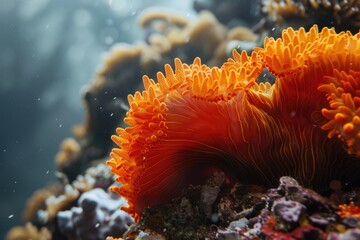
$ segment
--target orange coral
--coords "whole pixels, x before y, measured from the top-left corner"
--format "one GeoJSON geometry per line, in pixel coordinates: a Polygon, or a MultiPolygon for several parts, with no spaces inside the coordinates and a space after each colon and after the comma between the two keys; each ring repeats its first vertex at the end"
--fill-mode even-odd
{"type": "Polygon", "coordinates": [[[322,110],[323,115],[330,121],[322,127],[325,130],[329,130],[329,137],[332,137],[336,135],[347,143],[348,147],[348,153],[360,156],[360,72],[350,71],[349,73],[341,72],[334,70],[334,76],[326,78],[329,83],[321,85],[318,89],[325,91],[327,94],[330,105],[330,109],[326,108],[322,110]]]}
{"type": "MultiPolygon", "coordinates": [[[[331,98],[326,98],[329,79],[337,78],[334,69],[348,73],[360,67],[359,36],[348,33],[336,34],[333,30],[325,28],[320,33],[315,25],[308,33],[303,29],[295,31],[291,28],[284,31],[281,39],[266,38],[264,48],[256,48],[249,57],[245,52],[237,53],[220,68],[203,66],[198,58],[188,66],[176,58],[174,71],[169,65],[165,65],[165,74],[158,73],[156,82],[144,75],[143,80],[145,90],[128,96],[130,108],[124,121],[129,127],[116,129],[118,136],[112,136],[113,141],[121,148],[114,148],[108,163],[122,187],[111,187],[113,191],[127,198],[130,205],[123,209],[131,214],[138,221],[144,208],[167,201],[190,183],[200,183],[215,169],[220,169],[230,177],[243,181],[273,185],[281,175],[290,175],[298,179],[301,183],[319,188],[326,186],[331,179],[339,179],[352,183],[360,180],[355,170],[360,171],[360,161],[354,160],[355,156],[350,155],[341,147],[342,142],[335,138],[328,138],[325,130],[330,131],[329,137],[333,136],[332,132],[338,125],[325,124],[329,116],[322,108],[327,108],[329,100],[331,109],[336,107],[331,98]],[[257,79],[264,67],[277,77],[274,86],[267,83],[258,83],[257,79]]],[[[360,147],[352,145],[346,135],[344,138],[352,152],[356,152],[360,147]]]]}
{"type": "Polygon", "coordinates": [[[339,215],[343,218],[345,218],[350,216],[355,217],[360,219],[360,207],[357,206],[353,203],[355,202],[350,202],[350,204],[345,204],[339,205],[339,210],[340,208],[339,215]]]}

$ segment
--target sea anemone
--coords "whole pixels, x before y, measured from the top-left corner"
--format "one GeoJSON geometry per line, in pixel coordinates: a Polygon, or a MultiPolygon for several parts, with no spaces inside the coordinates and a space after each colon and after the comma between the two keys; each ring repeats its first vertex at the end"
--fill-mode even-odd
{"type": "Polygon", "coordinates": [[[347,73],[343,71],[334,70],[334,76],[326,78],[329,83],[321,85],[318,89],[325,91],[327,94],[330,105],[329,109],[325,107],[322,111],[324,117],[331,121],[321,127],[325,130],[329,130],[329,137],[332,137],[336,135],[348,144],[348,153],[360,156],[360,72],[351,71],[347,73]]]}
{"type": "Polygon", "coordinates": [[[355,203],[354,202],[350,202],[350,204],[345,204],[339,205],[339,210],[340,208],[339,214],[342,218],[351,217],[355,217],[359,219],[360,219],[360,207],[355,205],[355,203]]]}
{"type": "Polygon", "coordinates": [[[330,85],[339,80],[335,86],[343,84],[354,87],[343,87],[354,96],[354,104],[349,107],[347,100],[343,103],[356,115],[359,108],[356,98],[359,88],[350,77],[344,77],[346,83],[338,79],[340,72],[347,73],[356,78],[352,72],[360,68],[360,35],[353,36],[349,33],[335,33],[333,29],[324,28],[320,33],[315,25],[308,33],[302,28],[297,31],[289,28],[283,32],[282,39],[265,38],[264,48],[256,48],[249,56],[245,51],[241,53],[233,52],[233,59],[229,59],[221,68],[210,68],[202,64],[198,57],[189,65],[175,58],[175,69],[165,64],[165,75],[159,71],[156,82],[144,75],[143,80],[145,90],[128,96],[130,108],[124,121],[129,127],[117,129],[117,136],[111,137],[119,147],[112,150],[108,164],[122,186],[110,188],[128,199],[129,207],[122,207],[138,221],[144,208],[165,202],[179,193],[186,185],[203,182],[213,172],[219,170],[225,172],[230,179],[273,186],[282,175],[294,176],[301,184],[319,189],[325,188],[331,180],[336,179],[353,184],[359,179],[360,162],[355,155],[348,154],[360,152],[360,145],[351,140],[357,135],[357,121],[353,122],[352,135],[343,135],[337,122],[333,125],[333,111],[341,111],[345,110],[332,95],[330,85]],[[265,67],[277,78],[273,85],[259,81],[261,73],[265,67]],[[339,139],[331,137],[340,134],[347,145],[348,152],[339,139]]]}

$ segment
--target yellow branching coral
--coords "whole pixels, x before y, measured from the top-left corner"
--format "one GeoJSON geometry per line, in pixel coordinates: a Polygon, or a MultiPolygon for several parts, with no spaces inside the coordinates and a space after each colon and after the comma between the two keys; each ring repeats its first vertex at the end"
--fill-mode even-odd
{"type": "Polygon", "coordinates": [[[354,184],[360,183],[360,162],[354,155],[350,155],[342,148],[343,142],[332,136],[339,135],[346,142],[350,153],[360,153],[358,141],[358,75],[355,70],[360,68],[360,37],[346,32],[337,34],[334,30],[325,28],[320,33],[316,25],[307,32],[302,28],[296,31],[291,28],[284,31],[281,39],[266,38],[264,48],[256,48],[252,54],[234,52],[233,57],[220,67],[211,68],[201,63],[197,57],[191,65],[183,64],[179,59],[175,59],[175,69],[166,64],[164,73],[158,73],[156,80],[143,76],[144,90],[128,97],[130,108],[124,121],[129,127],[116,129],[118,135],[111,138],[120,148],[114,148],[108,164],[122,186],[111,189],[128,199],[129,207],[122,208],[139,221],[143,209],[166,201],[173,197],[183,188],[192,183],[200,183],[212,172],[216,169],[222,170],[230,177],[241,181],[261,183],[268,185],[274,184],[280,176],[290,175],[296,178],[303,184],[317,188],[323,188],[334,178],[354,184]],[[275,84],[257,82],[263,68],[267,68],[276,78],[275,84]],[[340,112],[347,121],[337,121],[340,112]],[[339,129],[346,129],[342,133],[339,129]]]}

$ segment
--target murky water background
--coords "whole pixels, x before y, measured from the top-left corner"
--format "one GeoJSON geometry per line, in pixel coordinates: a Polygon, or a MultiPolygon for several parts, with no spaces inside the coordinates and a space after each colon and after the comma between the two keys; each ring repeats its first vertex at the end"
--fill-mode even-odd
{"type": "Polygon", "coordinates": [[[137,26],[136,19],[143,9],[152,5],[172,7],[182,11],[191,11],[191,1],[139,0],[64,0],[60,1],[52,0],[0,0],[0,136],[0,238],[3,239],[6,232],[10,227],[21,223],[21,214],[26,200],[34,190],[44,186],[51,180],[55,179],[54,157],[58,150],[61,142],[64,138],[70,136],[72,127],[84,121],[84,111],[81,100],[82,96],[82,90],[92,79],[93,75],[100,65],[103,54],[116,42],[131,42],[143,38],[141,29],[137,26]]]}

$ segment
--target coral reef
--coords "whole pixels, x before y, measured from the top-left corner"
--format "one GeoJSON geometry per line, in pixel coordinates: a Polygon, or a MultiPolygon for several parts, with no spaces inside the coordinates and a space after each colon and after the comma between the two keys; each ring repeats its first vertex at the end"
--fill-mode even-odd
{"type": "Polygon", "coordinates": [[[232,26],[241,25],[250,27],[259,21],[260,3],[262,2],[259,0],[248,1],[240,0],[242,1],[234,0],[213,0],[209,1],[199,0],[194,0],[194,9],[199,12],[205,10],[211,11],[221,23],[228,26],[232,26]]]}
{"type": "Polygon", "coordinates": [[[105,58],[102,68],[98,71],[93,82],[86,90],[84,94],[84,100],[86,111],[86,119],[85,124],[74,127],[75,138],[66,140],[62,146],[56,158],[58,170],[66,174],[70,180],[74,180],[77,174],[85,171],[94,160],[106,157],[112,146],[109,140],[119,123],[119,119],[123,117],[128,109],[126,98],[127,94],[136,90],[140,84],[139,80],[143,74],[154,77],[164,64],[172,61],[175,57],[179,57],[186,62],[191,62],[195,57],[199,57],[210,66],[222,64],[230,55],[232,49],[250,50],[257,45],[258,36],[246,27],[240,26],[229,28],[219,23],[212,13],[204,11],[194,18],[189,18],[183,15],[155,8],[143,12],[139,19],[139,23],[147,34],[145,42],[131,45],[122,43],[114,45],[105,58]],[[208,39],[204,43],[203,39],[208,39]]]}
{"type": "Polygon", "coordinates": [[[53,196],[51,196],[45,200],[46,208],[46,210],[40,210],[36,213],[38,214],[40,219],[43,223],[47,223],[48,222],[53,221],[56,216],[56,215],[60,210],[64,210],[67,207],[78,198],[80,194],[78,190],[74,189],[71,185],[66,185],[65,188],[64,194],[61,195],[56,197],[52,195],[53,196]]]}
{"type": "Polygon", "coordinates": [[[195,20],[191,20],[188,18],[174,14],[170,12],[154,11],[149,11],[142,14],[140,20],[140,24],[149,32],[147,40],[150,45],[149,51],[143,55],[147,56],[151,56],[152,59],[157,59],[157,63],[162,65],[168,62],[175,57],[179,57],[185,62],[191,62],[195,57],[199,57],[210,66],[219,65],[230,55],[229,46],[234,45],[234,41],[238,41],[249,44],[249,48],[243,43],[245,50],[251,50],[253,46],[257,43],[258,36],[245,26],[238,25],[231,27],[227,27],[219,23],[215,16],[211,12],[205,11],[201,11],[195,20]],[[207,42],[202,40],[207,38],[207,42]]]}
{"type": "Polygon", "coordinates": [[[44,188],[31,198],[24,214],[24,222],[31,222],[39,229],[44,226],[49,227],[51,234],[55,233],[57,228],[51,227],[56,221],[57,212],[68,210],[75,205],[79,197],[91,189],[99,187],[105,189],[113,182],[112,178],[108,173],[108,169],[96,170],[96,175],[86,170],[99,162],[104,162],[113,145],[109,139],[128,109],[126,98],[127,94],[136,90],[142,75],[156,76],[156,72],[166,63],[179,56],[185,61],[191,62],[196,56],[200,57],[210,65],[221,64],[229,55],[233,48],[250,50],[257,45],[258,36],[247,28],[239,25],[228,27],[220,24],[211,12],[202,12],[197,15],[191,16],[162,9],[153,8],[143,12],[139,20],[141,26],[147,34],[144,42],[136,44],[116,44],[104,59],[103,65],[98,71],[93,82],[87,87],[84,93],[84,103],[86,111],[85,123],[74,127],[73,132],[74,137],[65,139],[55,159],[59,180],[54,188],[44,188]],[[203,38],[208,39],[204,45],[203,38]]]}
{"type": "Polygon", "coordinates": [[[85,90],[83,99],[86,111],[85,123],[73,128],[73,138],[65,139],[55,159],[59,181],[35,193],[29,201],[24,213],[25,227],[13,227],[6,240],[29,239],[124,239],[358,239],[360,226],[358,217],[360,201],[359,178],[359,97],[359,34],[339,33],[327,28],[319,32],[316,27],[310,28],[315,21],[321,27],[327,25],[322,20],[331,15],[335,29],[358,31],[358,1],[262,1],[269,17],[259,20],[260,1],[197,1],[193,2],[197,14],[184,14],[166,9],[153,8],[141,13],[139,23],[145,33],[144,42],[134,44],[116,43],[105,58],[93,81],[85,90]],[[122,149],[113,149],[109,164],[118,176],[116,185],[111,189],[127,198],[129,206],[125,207],[125,199],[105,191],[115,180],[104,163],[115,143],[122,149]],[[282,27],[274,24],[274,20],[295,26],[302,25],[310,31],[287,29],[278,40],[266,37],[262,48],[263,36],[279,34],[282,27]],[[145,90],[126,97],[129,93],[140,89],[142,75],[145,90]],[[139,222],[129,227],[134,221],[124,211],[117,209],[121,206],[139,222]],[[329,201],[313,191],[310,186],[329,196],[329,201]],[[117,134],[111,143],[110,137],[120,125],[117,134]],[[305,187],[293,179],[282,175],[292,175],[305,187]],[[165,65],[165,73],[157,73],[165,65]],[[276,186],[280,177],[279,188],[266,188],[276,186]],[[227,61],[234,49],[233,57],[227,61]],[[336,12],[337,5],[342,9],[336,12]]]}
{"type": "Polygon", "coordinates": [[[121,236],[123,232],[127,229],[127,225],[133,222],[129,215],[120,210],[119,207],[126,204],[125,200],[105,191],[112,184],[114,180],[107,167],[103,162],[87,169],[84,175],[78,175],[74,181],[70,183],[65,175],[61,175],[63,183],[58,182],[46,188],[36,191],[29,200],[24,215],[24,221],[27,222],[25,227],[14,227],[9,233],[7,239],[28,239],[27,236],[39,236],[32,239],[77,239],[80,237],[84,239],[103,239],[109,235],[116,236],[121,236]]]}
{"type": "Polygon", "coordinates": [[[52,240],[52,236],[50,232],[47,228],[43,227],[40,230],[36,227],[30,223],[25,223],[27,224],[23,227],[24,226],[18,226],[13,228],[7,233],[6,238],[8,240],[27,240],[31,239],[35,240],[52,240]]]}
{"type": "Polygon", "coordinates": [[[58,170],[61,171],[70,165],[72,165],[74,160],[78,157],[77,156],[80,152],[80,145],[75,139],[71,138],[66,138],[63,142],[60,147],[60,150],[55,157],[55,163],[57,167],[58,170]]]}
{"type": "Polygon", "coordinates": [[[24,212],[22,217],[25,222],[27,222],[36,221],[37,217],[37,212],[42,209],[45,209],[46,206],[45,201],[51,196],[57,196],[63,193],[64,191],[64,187],[62,184],[58,183],[53,183],[46,187],[38,190],[34,192],[30,198],[27,201],[24,212]]]}
{"type": "Polygon", "coordinates": [[[360,45],[359,36],[344,32],[336,33],[333,29],[323,28],[320,33],[315,25],[306,33],[303,27],[296,31],[291,28],[286,29],[280,39],[265,38],[263,48],[256,48],[252,54],[234,52],[234,56],[220,68],[203,65],[198,57],[190,66],[176,59],[174,71],[169,65],[165,65],[165,74],[158,72],[157,82],[144,75],[143,80],[145,90],[128,96],[130,108],[124,120],[128,127],[116,129],[118,136],[112,136],[113,141],[121,148],[113,148],[111,155],[112,159],[107,162],[123,185],[111,189],[129,200],[129,207],[123,207],[138,221],[144,209],[167,201],[188,185],[202,182],[215,168],[223,171],[231,178],[246,182],[266,184],[271,187],[283,174],[293,176],[306,186],[311,186],[320,190],[326,189],[330,181],[335,179],[355,185],[359,184],[360,155],[358,114],[359,110],[357,76],[355,72],[360,66],[360,45]],[[277,78],[274,84],[256,82],[264,67],[277,78]],[[340,139],[346,142],[347,152],[343,150],[343,143],[340,139]],[[338,139],[332,138],[338,134],[338,139]]]}
{"type": "Polygon", "coordinates": [[[37,217],[43,224],[47,224],[54,221],[60,211],[64,211],[70,207],[84,194],[93,189],[107,189],[113,182],[112,176],[110,175],[108,170],[105,164],[101,163],[93,167],[87,169],[84,175],[78,175],[77,177],[71,184],[65,179],[65,183],[63,191],[59,194],[50,195],[44,202],[45,207],[42,209],[36,211],[37,217]]]}
{"type": "Polygon", "coordinates": [[[127,229],[128,225],[132,225],[133,221],[129,216],[118,208],[127,202],[122,198],[116,197],[114,194],[110,195],[100,188],[96,188],[82,194],[78,201],[78,207],[74,207],[66,211],[61,211],[57,213],[57,222],[60,232],[66,236],[66,239],[90,239],[105,239],[108,235],[117,236],[122,236],[127,229]]]}
{"type": "Polygon", "coordinates": [[[81,192],[86,192],[92,189],[97,188],[107,189],[109,185],[113,183],[113,180],[111,174],[110,174],[106,165],[102,163],[98,164],[98,165],[91,167],[87,169],[84,175],[78,175],[76,179],[73,181],[72,185],[73,185],[75,189],[79,190],[81,192]]]}
{"type": "Polygon", "coordinates": [[[308,28],[314,24],[318,24],[320,28],[327,27],[335,27],[337,31],[350,30],[353,34],[357,33],[360,27],[360,1],[351,1],[337,0],[333,1],[327,0],[314,0],[310,1],[306,0],[302,0],[298,1],[294,0],[266,0],[264,10],[271,18],[275,18],[277,22],[281,23],[285,22],[291,25],[296,24],[296,26],[302,26],[308,28]]]}

